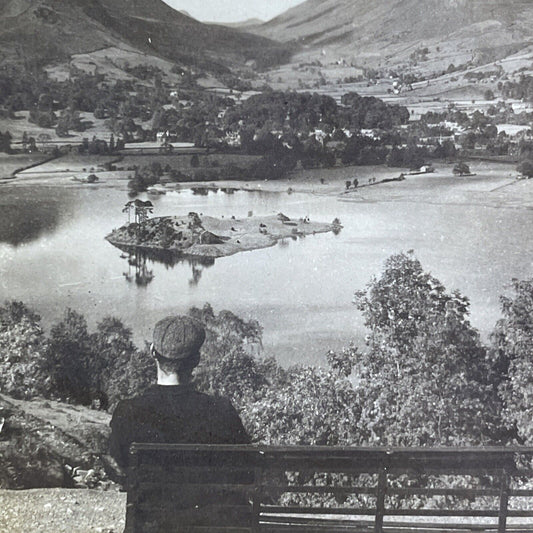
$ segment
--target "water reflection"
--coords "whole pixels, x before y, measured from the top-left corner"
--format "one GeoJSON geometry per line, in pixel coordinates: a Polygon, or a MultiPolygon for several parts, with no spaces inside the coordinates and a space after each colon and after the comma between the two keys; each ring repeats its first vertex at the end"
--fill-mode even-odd
{"type": "Polygon", "coordinates": [[[121,258],[126,259],[128,264],[128,271],[123,273],[124,278],[130,283],[134,281],[137,286],[142,287],[146,287],[154,278],[153,270],[149,270],[147,264],[147,257],[141,253],[132,251],[125,254],[121,254],[121,258]]]}
{"type": "Polygon", "coordinates": [[[226,194],[230,195],[235,193],[238,189],[230,187],[220,188],[214,185],[208,185],[210,186],[191,187],[191,191],[193,195],[198,196],[208,196],[210,192],[217,194],[219,190],[226,194]]]}
{"type": "Polygon", "coordinates": [[[18,199],[14,199],[13,203],[6,203],[10,201],[7,197],[0,206],[2,213],[0,217],[0,242],[6,243],[16,247],[16,246],[36,240],[46,233],[53,233],[59,225],[61,216],[59,204],[55,202],[48,202],[40,203],[36,201],[22,202],[18,199]]]}
{"type": "Polygon", "coordinates": [[[118,245],[113,245],[124,252],[119,256],[128,263],[128,270],[122,273],[127,282],[134,283],[140,287],[145,287],[153,281],[154,277],[153,269],[150,269],[150,264],[155,262],[163,264],[168,268],[172,268],[179,264],[186,263],[191,267],[192,276],[189,280],[189,286],[197,286],[201,279],[204,269],[211,267],[215,264],[215,258],[186,256],[179,252],[168,250],[156,250],[139,247],[118,245]]]}

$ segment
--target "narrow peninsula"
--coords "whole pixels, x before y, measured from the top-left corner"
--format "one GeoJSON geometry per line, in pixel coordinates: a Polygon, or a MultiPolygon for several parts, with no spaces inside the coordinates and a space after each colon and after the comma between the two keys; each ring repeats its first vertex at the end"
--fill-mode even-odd
{"type": "Polygon", "coordinates": [[[308,218],[293,220],[281,213],[274,216],[238,218],[216,218],[191,212],[186,216],[174,216],[156,217],[137,222],[127,224],[115,230],[105,238],[119,248],[140,248],[155,252],[164,251],[192,257],[215,258],[232,255],[239,252],[273,246],[280,240],[313,234],[331,232],[338,233],[342,227],[337,218],[331,223],[312,222],[308,218]]]}

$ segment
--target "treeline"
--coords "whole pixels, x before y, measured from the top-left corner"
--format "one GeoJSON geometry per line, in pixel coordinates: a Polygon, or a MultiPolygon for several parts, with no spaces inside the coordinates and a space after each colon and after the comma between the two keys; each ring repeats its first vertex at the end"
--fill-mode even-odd
{"type": "MultiPolygon", "coordinates": [[[[50,79],[44,71],[27,71],[4,67],[0,72],[0,111],[4,116],[14,117],[16,112],[29,111],[29,120],[41,127],[55,129],[58,136],[66,136],[71,131],[83,131],[91,125],[91,120],[80,118],[80,113],[92,113],[95,119],[117,119],[119,124],[111,123],[110,127],[115,134],[123,134],[126,141],[133,139],[133,135],[139,132],[139,124],[132,125],[131,121],[149,121],[159,107],[170,102],[168,90],[164,87],[160,77],[156,76],[151,85],[136,82],[128,80],[106,81],[103,75],[91,75],[75,69],[68,81],[58,81],[50,79]],[[122,125],[121,120],[128,121],[122,125]]],[[[140,65],[134,72],[140,76],[139,71],[145,72],[140,65]]]]}
{"type": "MultiPolygon", "coordinates": [[[[469,322],[469,300],[458,292],[448,292],[441,282],[426,272],[411,253],[394,255],[387,261],[383,274],[354,295],[357,308],[364,318],[368,333],[365,347],[349,346],[339,352],[328,352],[326,366],[319,367],[302,364],[285,369],[275,360],[259,356],[262,330],[257,322],[244,320],[228,311],[214,312],[210,306],[190,309],[190,314],[204,323],[208,333],[196,379],[201,390],[229,396],[238,408],[254,441],[273,444],[376,445],[426,446],[531,443],[533,436],[533,404],[531,355],[533,346],[533,280],[512,282],[512,294],[502,299],[502,314],[486,345],[469,322]]],[[[9,302],[0,308],[0,384],[2,392],[20,398],[41,396],[85,404],[96,403],[111,410],[119,399],[139,393],[156,380],[154,365],[145,346],[139,350],[132,342],[131,331],[115,318],[104,318],[91,333],[83,316],[69,309],[46,337],[37,315],[20,302],[9,302]]]]}
{"type": "Polygon", "coordinates": [[[287,130],[296,135],[308,134],[317,128],[328,134],[337,129],[349,129],[357,131],[363,128],[376,128],[385,129],[407,123],[409,116],[408,110],[402,106],[387,104],[381,100],[373,97],[362,97],[355,93],[348,93],[343,96],[340,105],[330,96],[313,93],[299,93],[292,91],[267,91],[260,94],[252,96],[240,105],[228,111],[224,119],[224,125],[229,128],[238,128],[242,120],[245,129],[250,128],[256,133],[265,128],[272,130],[287,130]]]}
{"type": "Polygon", "coordinates": [[[506,98],[512,98],[521,100],[525,100],[529,102],[533,102],[533,77],[528,75],[521,75],[518,81],[511,81],[499,82],[498,87],[502,92],[502,95],[506,98]]]}

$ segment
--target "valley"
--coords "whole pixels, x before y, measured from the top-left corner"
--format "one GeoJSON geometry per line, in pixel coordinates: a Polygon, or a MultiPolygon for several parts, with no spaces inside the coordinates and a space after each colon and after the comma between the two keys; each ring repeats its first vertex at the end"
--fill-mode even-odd
{"type": "MultiPolygon", "coordinates": [[[[160,0],[2,0],[0,8],[0,530],[24,532],[38,522],[43,533],[59,531],[118,533],[124,525],[125,496],[118,487],[124,479],[108,454],[109,420],[117,402],[145,390],[157,377],[149,348],[154,324],[165,315],[187,314],[202,322],[208,334],[195,380],[200,390],[230,397],[254,443],[288,445],[397,446],[504,446],[531,441],[531,321],[533,274],[533,3],[519,0],[307,0],[266,22],[254,19],[234,24],[202,22],[160,0]]],[[[459,501],[458,509],[475,508],[475,501],[459,501]]],[[[401,501],[409,508],[421,505],[408,497],[401,501]]]]}

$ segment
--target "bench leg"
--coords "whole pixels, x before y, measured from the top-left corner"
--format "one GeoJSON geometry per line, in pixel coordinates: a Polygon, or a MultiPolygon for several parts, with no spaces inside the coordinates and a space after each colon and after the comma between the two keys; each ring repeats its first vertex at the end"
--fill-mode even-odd
{"type": "Polygon", "coordinates": [[[262,492],[261,488],[262,478],[262,472],[260,468],[254,468],[254,484],[255,484],[252,501],[253,516],[252,518],[253,522],[251,530],[251,533],[259,533],[260,529],[260,517],[262,498],[262,492]]]}
{"type": "Polygon", "coordinates": [[[387,474],[385,468],[380,468],[378,475],[378,487],[377,494],[376,511],[374,533],[383,533],[383,524],[385,512],[385,496],[387,488],[387,474]]]}
{"type": "Polygon", "coordinates": [[[505,469],[501,473],[500,492],[500,503],[499,514],[498,529],[498,533],[506,533],[506,523],[508,511],[509,487],[509,476],[505,469]]]}

